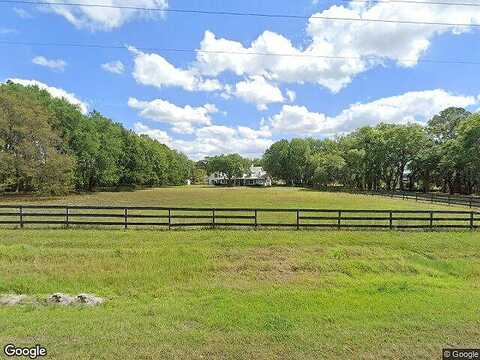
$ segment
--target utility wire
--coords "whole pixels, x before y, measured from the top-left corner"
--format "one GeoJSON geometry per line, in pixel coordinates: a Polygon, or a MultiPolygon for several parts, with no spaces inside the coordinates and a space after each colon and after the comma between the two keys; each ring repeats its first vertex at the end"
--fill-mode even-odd
{"type": "MultiPolygon", "coordinates": [[[[143,51],[169,52],[178,53],[193,53],[216,54],[238,55],[261,56],[283,57],[300,58],[313,58],[337,60],[368,60],[377,61],[381,58],[372,56],[359,57],[351,56],[335,56],[316,54],[309,54],[273,53],[251,52],[247,51],[243,52],[239,51],[205,50],[173,48],[151,47],[140,47],[132,46],[132,48],[143,51]]],[[[109,49],[126,50],[130,46],[120,45],[92,44],[72,43],[36,42],[2,41],[0,41],[0,45],[13,46],[30,46],[53,47],[73,47],[80,48],[103,49],[109,49]]],[[[418,63],[456,64],[467,65],[480,65],[480,61],[460,60],[425,59],[397,59],[398,62],[409,63],[407,62],[418,63]]]]}
{"type": "MultiPolygon", "coordinates": [[[[206,15],[235,16],[244,16],[268,18],[301,19],[331,21],[369,22],[376,23],[388,23],[412,25],[425,25],[457,27],[480,27],[480,24],[472,23],[429,22],[425,21],[403,20],[376,19],[368,18],[344,17],[334,17],[315,15],[309,16],[297,15],[249,12],[221,11],[198,10],[182,9],[166,9],[155,7],[143,7],[85,3],[73,3],[38,1],[20,0],[0,0],[0,3],[11,4],[39,5],[64,6],[76,6],[100,8],[110,8],[130,10],[155,11],[170,13],[197,14],[206,15]]],[[[396,0],[399,1],[406,1],[410,3],[409,0],[396,0]]]]}

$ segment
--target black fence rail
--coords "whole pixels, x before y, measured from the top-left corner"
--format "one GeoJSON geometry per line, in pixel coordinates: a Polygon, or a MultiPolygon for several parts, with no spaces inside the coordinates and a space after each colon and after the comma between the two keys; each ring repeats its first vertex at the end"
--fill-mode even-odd
{"type": "Polygon", "coordinates": [[[480,211],[418,210],[362,210],[340,209],[292,209],[256,208],[203,208],[92,206],[36,205],[0,205],[0,226],[7,226],[23,228],[28,227],[97,227],[130,228],[139,227],[172,229],[185,227],[216,228],[290,228],[294,229],[319,228],[341,229],[352,228],[404,229],[443,229],[447,228],[477,230],[480,226],[480,211]]]}
{"type": "Polygon", "coordinates": [[[453,195],[441,193],[427,193],[419,192],[397,191],[369,191],[349,190],[343,189],[341,190],[334,190],[355,194],[376,195],[394,198],[400,198],[406,200],[424,201],[425,202],[453,205],[465,206],[471,208],[480,208],[480,197],[476,196],[462,195],[453,195]]]}

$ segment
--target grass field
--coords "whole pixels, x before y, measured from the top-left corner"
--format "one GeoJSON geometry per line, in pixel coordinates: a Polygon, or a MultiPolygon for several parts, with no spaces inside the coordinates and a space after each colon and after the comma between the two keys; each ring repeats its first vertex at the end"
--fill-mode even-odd
{"type": "MultiPolygon", "coordinates": [[[[0,294],[23,294],[40,297],[57,292],[71,294],[92,293],[109,299],[105,304],[97,307],[71,307],[36,305],[0,306],[0,344],[33,345],[38,343],[48,347],[49,358],[60,359],[361,359],[439,359],[442,347],[477,347],[480,334],[480,234],[473,232],[263,231],[238,231],[198,230],[163,232],[147,230],[16,230],[0,229],[0,294]]],[[[195,186],[157,189],[123,193],[102,193],[43,199],[3,197],[0,203],[32,203],[130,206],[235,207],[355,209],[456,209],[456,207],[381,197],[322,192],[287,188],[252,189],[240,188],[212,188],[195,186]]]]}
{"type": "MultiPolygon", "coordinates": [[[[104,192],[55,198],[5,197],[0,202],[8,204],[49,204],[119,206],[142,206],[208,208],[246,208],[327,209],[396,210],[470,210],[464,207],[433,204],[425,202],[378,196],[362,195],[334,192],[324,192],[298,188],[277,187],[269,188],[244,188],[239,187],[225,188],[202,186],[185,186],[153,189],[128,192],[104,192]]],[[[116,222],[120,225],[112,225],[111,228],[123,227],[124,210],[73,210],[69,211],[71,221],[116,222]],[[114,215],[106,218],[105,214],[114,215]]],[[[212,211],[191,212],[178,210],[171,214],[178,217],[172,220],[173,226],[189,223],[210,227],[212,222],[212,211]],[[192,219],[192,215],[202,218],[192,219]]],[[[344,214],[344,217],[361,217],[361,220],[340,220],[344,226],[373,225],[389,226],[388,213],[379,214],[369,213],[344,214]],[[388,220],[364,220],[363,217],[383,217],[388,220]]],[[[259,211],[257,215],[257,224],[285,224],[296,225],[296,212],[273,212],[259,211]]],[[[237,212],[217,211],[216,225],[238,223],[250,226],[255,224],[252,211],[237,212]],[[224,218],[231,215],[249,217],[238,220],[224,218]]],[[[143,225],[143,227],[168,228],[168,211],[130,210],[128,216],[148,216],[148,219],[142,218],[139,222],[164,224],[159,226],[143,225]]],[[[400,219],[392,222],[393,226],[429,226],[429,214],[399,214],[400,219]],[[420,218],[420,220],[406,220],[404,216],[420,218]]],[[[303,212],[299,216],[305,217],[318,216],[329,217],[321,220],[300,220],[307,226],[315,224],[325,226],[337,226],[338,212],[315,213],[303,212]]],[[[452,225],[470,227],[470,214],[444,214],[435,216],[444,220],[434,221],[435,225],[452,225]]],[[[27,216],[26,221],[65,221],[65,211],[57,210],[57,217],[27,216]]],[[[0,221],[18,221],[18,215],[13,219],[8,213],[9,209],[0,210],[0,221]],[[7,211],[6,217],[1,215],[7,211]]],[[[46,227],[46,224],[27,224],[27,227],[46,227]]],[[[480,223],[480,214],[474,216],[474,223],[480,223]]],[[[35,209],[24,213],[46,213],[35,209]]],[[[140,220],[134,218],[128,221],[130,224],[140,220]]],[[[19,225],[5,225],[14,227],[19,225]]]]}
{"type": "Polygon", "coordinates": [[[108,298],[107,304],[94,308],[50,306],[0,307],[0,344],[45,345],[53,359],[395,359],[438,359],[444,346],[478,347],[480,335],[480,235],[473,233],[340,232],[230,231],[186,231],[178,232],[67,230],[0,230],[0,293],[18,293],[38,295],[60,292],[75,294],[82,292],[92,293],[108,298]]]}
{"type": "Polygon", "coordinates": [[[466,210],[466,208],[445,205],[431,204],[427,202],[417,202],[410,200],[393,199],[380,196],[360,195],[333,192],[324,192],[300,188],[275,187],[269,188],[251,188],[239,187],[225,188],[202,186],[186,186],[182,187],[172,187],[126,192],[104,192],[55,198],[9,197],[0,197],[0,202],[5,204],[18,203],[24,204],[33,203],[94,205],[143,206],[199,207],[255,207],[278,208],[314,208],[337,209],[386,209],[390,210],[407,209],[459,209],[466,210]]]}

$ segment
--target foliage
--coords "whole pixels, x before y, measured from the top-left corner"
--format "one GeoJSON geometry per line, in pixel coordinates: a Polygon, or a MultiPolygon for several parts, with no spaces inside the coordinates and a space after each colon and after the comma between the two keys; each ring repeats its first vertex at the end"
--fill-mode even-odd
{"type": "Polygon", "coordinates": [[[0,91],[0,157],[1,161],[0,170],[0,183],[2,188],[10,188],[16,191],[29,191],[45,193],[54,193],[68,191],[70,187],[73,164],[69,156],[63,152],[60,145],[61,141],[56,131],[50,127],[54,115],[30,97],[20,94],[8,86],[1,86],[0,91]],[[62,182],[58,190],[52,189],[52,185],[62,182]]]}
{"type": "Polygon", "coordinates": [[[242,157],[238,154],[230,154],[228,155],[221,155],[207,158],[206,162],[207,173],[210,174],[218,172],[224,174],[229,182],[230,184],[235,177],[240,177],[247,171],[251,161],[242,157]]]}
{"type": "Polygon", "coordinates": [[[73,188],[79,191],[94,191],[100,187],[181,185],[191,176],[193,164],[187,157],[148,137],[138,135],[107,118],[95,110],[86,116],[75,106],[62,99],[53,98],[45,91],[34,86],[26,87],[9,82],[0,86],[0,190],[31,191],[52,194],[58,194],[68,192],[73,188]]]}
{"type": "Polygon", "coordinates": [[[480,115],[470,113],[462,108],[448,108],[432,118],[425,127],[415,124],[396,125],[390,124],[380,124],[374,127],[362,127],[349,134],[333,140],[297,139],[276,141],[265,153],[263,159],[264,168],[276,179],[282,179],[289,184],[315,186],[326,186],[335,184],[365,190],[386,190],[403,189],[429,191],[434,188],[453,193],[463,193],[468,194],[480,191],[480,119],[480,115]]]}

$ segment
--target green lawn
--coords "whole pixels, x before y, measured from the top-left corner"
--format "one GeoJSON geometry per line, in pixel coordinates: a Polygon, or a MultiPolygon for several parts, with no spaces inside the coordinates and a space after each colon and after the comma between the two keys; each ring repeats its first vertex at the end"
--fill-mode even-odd
{"type": "Polygon", "coordinates": [[[228,188],[201,186],[186,186],[182,187],[172,187],[126,192],[104,192],[82,195],[74,195],[58,198],[0,197],[0,202],[5,204],[18,203],[26,204],[31,203],[95,205],[108,205],[131,206],[131,205],[185,207],[248,207],[287,208],[314,208],[337,209],[386,209],[390,210],[403,209],[456,209],[468,210],[464,207],[432,204],[425,202],[416,202],[412,200],[393,199],[381,196],[361,195],[355,195],[344,193],[338,193],[324,192],[300,188],[275,187],[269,188],[252,188],[236,187],[228,188]]]}
{"type": "MultiPolygon", "coordinates": [[[[48,347],[50,358],[67,359],[362,359],[424,359],[439,358],[443,346],[477,347],[480,334],[480,235],[474,232],[300,231],[207,231],[199,230],[163,232],[144,230],[4,230],[0,231],[0,294],[24,294],[41,297],[56,292],[75,294],[87,292],[107,298],[107,304],[94,308],[29,305],[0,308],[0,346],[9,343],[32,345],[39,343],[48,347]]],[[[137,205],[153,206],[382,209],[457,209],[452,207],[398,199],[287,188],[216,188],[193,186],[120,193],[101,193],[54,198],[2,197],[1,203],[32,203],[130,206],[137,205]]]]}
{"type": "Polygon", "coordinates": [[[110,299],[106,304],[95,308],[47,306],[0,307],[0,345],[8,343],[31,345],[39,343],[47,347],[51,358],[60,359],[411,359],[438,359],[443,346],[478,347],[480,334],[480,239],[477,233],[376,232],[192,231],[169,232],[78,230],[0,230],[0,293],[16,293],[42,295],[57,292],[74,294],[90,292],[110,299]]]}
{"type": "MultiPolygon", "coordinates": [[[[135,206],[226,208],[227,207],[246,208],[338,209],[387,210],[424,210],[459,209],[465,211],[470,209],[464,207],[441,205],[379,196],[359,195],[335,192],[324,192],[299,188],[276,187],[268,188],[250,188],[240,187],[226,188],[202,186],[183,186],[124,192],[104,192],[55,198],[9,197],[0,198],[0,203],[17,204],[39,203],[46,204],[135,206]]],[[[122,223],[114,226],[123,228],[123,210],[70,210],[70,221],[114,221],[122,223]],[[98,215],[108,213],[118,217],[74,217],[75,213],[98,215]]],[[[296,214],[292,212],[271,212],[259,211],[257,220],[260,225],[269,223],[296,224],[296,214]]],[[[183,217],[192,215],[203,216],[203,219],[175,218],[172,223],[211,223],[211,211],[192,213],[183,211],[174,211],[173,215],[183,217]]],[[[456,225],[469,226],[470,222],[469,214],[441,215],[441,217],[457,217],[452,220],[443,220],[439,225],[456,225]]],[[[410,220],[394,220],[393,225],[429,225],[429,214],[410,214],[409,217],[421,217],[425,219],[414,222],[410,220]]],[[[365,221],[345,220],[343,225],[388,225],[388,220],[365,221]]],[[[129,215],[167,216],[169,211],[130,210],[129,215]]],[[[254,219],[228,219],[216,218],[216,224],[234,222],[253,225],[254,219]]],[[[337,224],[337,219],[318,220],[300,220],[305,224],[337,224]]],[[[31,221],[64,220],[64,216],[47,218],[43,217],[25,216],[24,220],[31,221]]],[[[233,215],[254,216],[253,212],[234,213],[234,212],[217,212],[216,216],[229,216],[233,215]]],[[[303,212],[301,216],[321,216],[336,217],[338,213],[313,213],[303,212]]],[[[12,221],[12,217],[2,215],[0,209],[0,221],[12,221]]],[[[364,213],[349,216],[372,217],[373,213],[364,213]]],[[[158,218],[148,222],[161,222],[167,225],[168,220],[158,218]]],[[[29,225],[28,227],[36,226],[46,228],[44,224],[29,225]]],[[[475,215],[475,222],[480,221],[480,215],[475,215]]],[[[39,210],[26,210],[38,214],[39,210]]],[[[129,223],[139,221],[134,218],[129,223]]]]}

